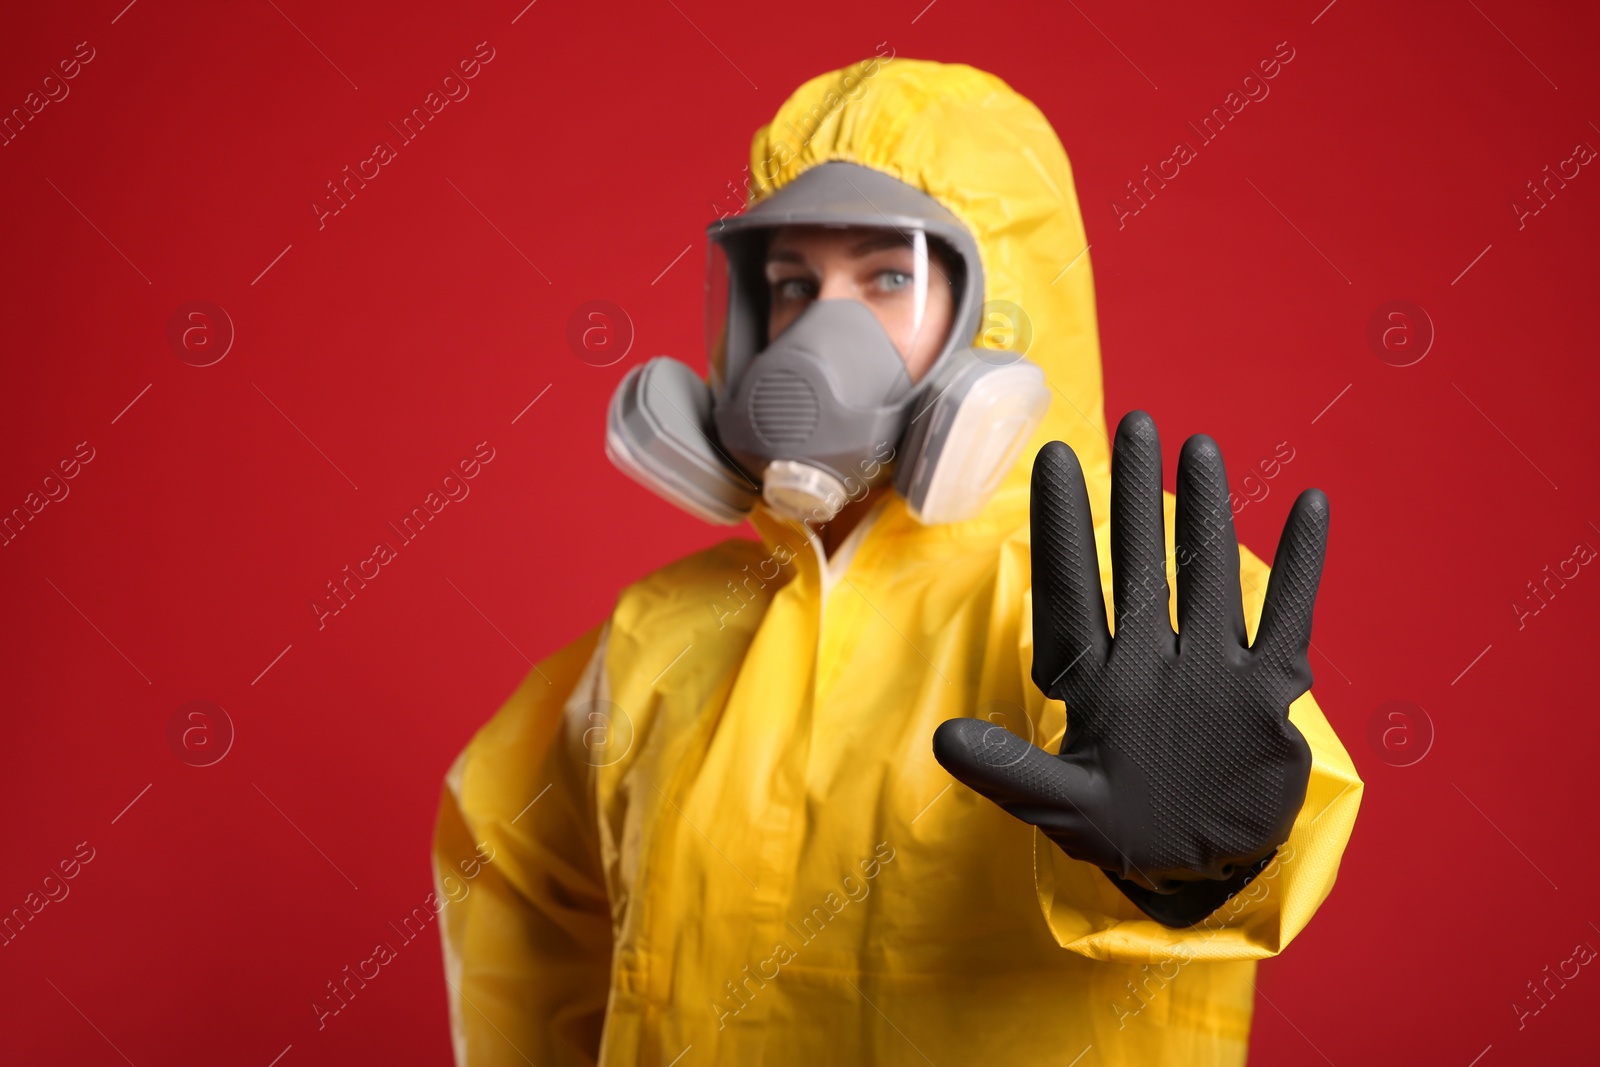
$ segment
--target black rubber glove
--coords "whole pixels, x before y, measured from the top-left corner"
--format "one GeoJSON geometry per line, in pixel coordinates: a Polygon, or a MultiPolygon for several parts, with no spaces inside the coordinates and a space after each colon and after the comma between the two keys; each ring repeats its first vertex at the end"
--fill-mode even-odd
{"type": "Polygon", "coordinates": [[[1070,446],[1056,440],[1043,446],[1033,468],[1031,506],[1034,658],[1031,677],[1046,696],[1066,702],[1068,727],[1056,756],[983,719],[954,719],[941,724],[932,738],[935,756],[954,777],[1046,833],[1068,856],[1098,865],[1143,912],[1170,926],[1190,926],[1207,916],[1269,863],[1303,804],[1311,763],[1309,746],[1287,716],[1290,703],[1312,685],[1307,650],[1327,535],[1329,506],[1320,489],[1306,489],[1294,502],[1280,539],[1254,645],[1247,646],[1239,573],[1239,555],[1223,461],[1216,442],[1201,433],[1187,439],[1178,463],[1175,550],[1178,566],[1178,634],[1170,626],[1159,437],[1150,415],[1133,410],[1118,425],[1113,450],[1110,524],[1116,633],[1109,636],[1084,473],[1070,446]]]}

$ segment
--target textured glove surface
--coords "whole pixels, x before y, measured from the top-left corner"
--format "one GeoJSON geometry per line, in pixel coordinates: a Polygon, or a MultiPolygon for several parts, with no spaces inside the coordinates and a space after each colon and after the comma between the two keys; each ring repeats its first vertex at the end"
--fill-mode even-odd
{"type": "Polygon", "coordinates": [[[1045,444],[1033,467],[1031,506],[1034,658],[1031,677],[1046,696],[1066,702],[1068,725],[1059,753],[1053,756],[983,719],[950,719],[934,733],[934,754],[952,775],[1046,834],[1071,857],[1099,865],[1143,911],[1174,926],[1196,922],[1261,870],[1288,834],[1305,794],[1312,761],[1307,742],[1287,717],[1290,703],[1312,685],[1307,650],[1327,535],[1329,504],[1320,489],[1306,489],[1294,502],[1280,538],[1254,645],[1247,644],[1231,505],[1222,455],[1213,439],[1200,433],[1186,440],[1178,463],[1175,543],[1179,629],[1170,624],[1159,438],[1149,414],[1134,410],[1122,419],[1114,440],[1110,520],[1115,638],[1108,631],[1086,483],[1076,455],[1063,441],[1045,444]],[[1190,902],[1160,899],[1181,891],[1190,902]]]}

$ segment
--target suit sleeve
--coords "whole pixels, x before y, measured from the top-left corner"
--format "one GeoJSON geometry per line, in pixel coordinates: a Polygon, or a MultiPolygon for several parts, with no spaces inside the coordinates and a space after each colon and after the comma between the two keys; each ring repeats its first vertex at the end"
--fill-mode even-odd
{"type": "Polygon", "coordinates": [[[453,762],[442,789],[432,853],[436,893],[443,903],[440,922],[455,1060],[458,1067],[590,1065],[596,1063],[609,986],[612,925],[597,836],[588,765],[584,758],[585,705],[601,683],[609,625],[601,625],[537,665],[453,762]]]}
{"type": "MultiPolygon", "coordinates": [[[[1145,915],[1098,867],[1068,857],[1040,831],[1034,830],[1034,876],[1038,900],[1051,933],[1062,947],[1090,958],[1142,963],[1165,958],[1216,960],[1259,958],[1278,954],[1304,928],[1333,887],[1342,855],[1353,828],[1364,786],[1344,748],[1310,690],[1290,704],[1289,717],[1309,743],[1313,759],[1306,796],[1288,839],[1261,872],[1195,925],[1173,929],[1145,915]]],[[[1241,576],[1247,628],[1253,641],[1265,594],[1269,567],[1247,549],[1241,548],[1241,576]]],[[[1065,729],[1065,708],[1027,684],[1043,749],[1056,752],[1065,729]]],[[[1024,605],[1020,658],[1026,682],[1032,662],[1031,591],[1024,605]]]]}

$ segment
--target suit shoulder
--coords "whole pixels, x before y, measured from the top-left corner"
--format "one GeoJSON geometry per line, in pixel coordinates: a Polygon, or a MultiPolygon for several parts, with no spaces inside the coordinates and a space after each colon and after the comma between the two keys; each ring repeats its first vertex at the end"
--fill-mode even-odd
{"type": "Polygon", "coordinates": [[[619,595],[613,618],[613,630],[619,633],[662,632],[680,628],[688,641],[691,632],[724,629],[735,616],[750,624],[758,620],[761,613],[738,610],[744,603],[756,598],[764,605],[795,572],[787,559],[775,559],[762,542],[743,538],[731,538],[665,565],[624,587],[619,595]]]}

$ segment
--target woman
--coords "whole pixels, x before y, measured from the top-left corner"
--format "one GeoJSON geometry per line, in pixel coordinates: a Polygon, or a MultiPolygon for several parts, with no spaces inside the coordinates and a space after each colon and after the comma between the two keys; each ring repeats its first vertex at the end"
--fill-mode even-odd
{"type": "MultiPolygon", "coordinates": [[[[1113,589],[1112,508],[1163,515],[1167,556],[1183,516],[1172,493],[1160,493],[1155,427],[1137,411],[1118,430],[1116,495],[1104,415],[1090,262],[1067,158],[1042,114],[995,77],[964,66],[888,58],[854,65],[804,84],[753,139],[751,209],[712,227],[728,300],[706,383],[665,366],[631,371],[613,411],[607,448],[633,476],[708,519],[752,521],[761,540],[729,539],[625,588],[610,618],[540,664],[457,759],[446,780],[435,844],[458,1064],[1156,1063],[1241,1064],[1248,1044],[1255,960],[1282,951],[1329,892],[1358,807],[1362,784],[1309,692],[1302,646],[1291,672],[1302,684],[1268,722],[1272,800],[1262,818],[1229,804],[1257,779],[1178,728],[1176,752],[1199,752],[1204,830],[1164,780],[1130,792],[1114,751],[1130,736],[1075,678],[1108,662],[1102,590],[1113,589]],[[1149,825],[1191,829],[1189,857],[1149,825]],[[1051,544],[1045,588],[1035,597],[1040,531],[1051,544]],[[1092,596],[1072,587],[1073,561],[1091,563],[1092,596]],[[477,874],[464,895],[450,884],[464,862],[477,874]],[[1246,823],[1248,844],[1220,844],[1246,823]]],[[[1158,571],[1120,579],[1117,636],[1159,632],[1182,613],[1170,597],[1160,533],[1144,523],[1158,571]],[[1158,611],[1126,611],[1143,594],[1158,611]]],[[[1243,549],[1232,594],[1257,636],[1269,595],[1267,566],[1243,549]]],[[[1185,447],[1179,486],[1205,482],[1226,501],[1220,456],[1199,434],[1185,447]]],[[[1308,489],[1284,538],[1292,550],[1311,542],[1303,502],[1326,523],[1325,501],[1308,489]]],[[[1132,520],[1122,526],[1118,562],[1135,559],[1132,520]]],[[[1215,526],[1232,550],[1231,514],[1215,526]]],[[[1179,586],[1210,580],[1199,566],[1179,586]]]]}

